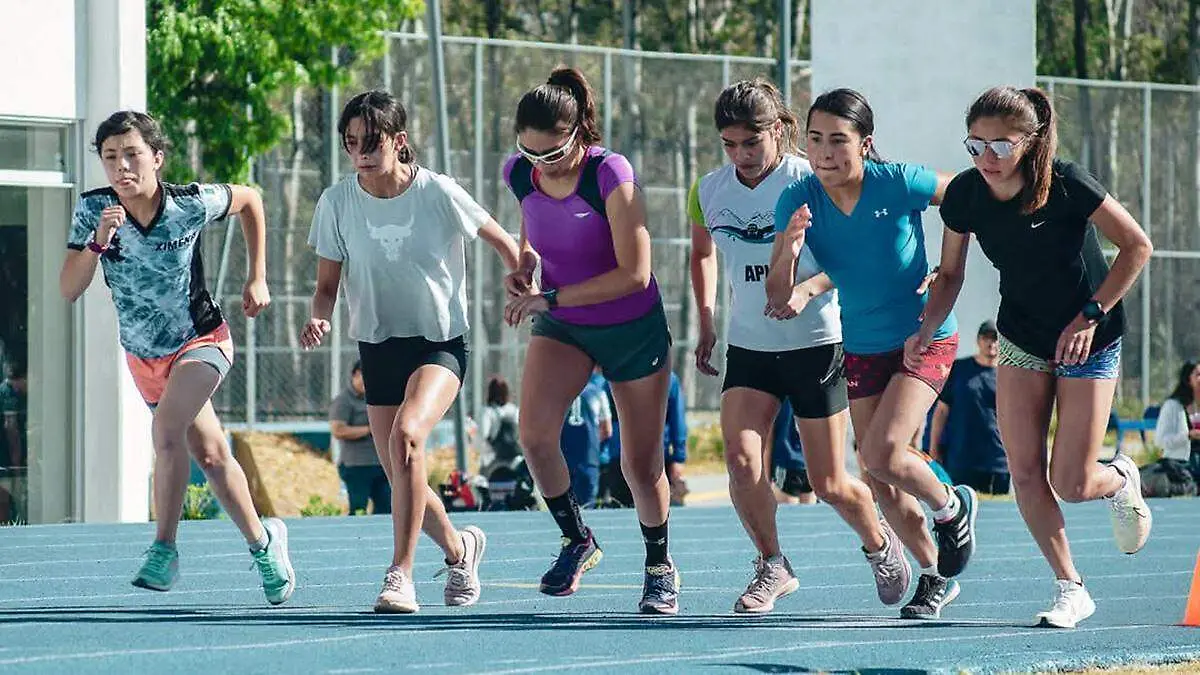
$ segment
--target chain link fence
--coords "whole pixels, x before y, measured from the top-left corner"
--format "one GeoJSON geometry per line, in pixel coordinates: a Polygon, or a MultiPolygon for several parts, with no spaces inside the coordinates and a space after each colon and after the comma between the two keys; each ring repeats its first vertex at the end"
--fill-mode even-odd
{"type": "MultiPolygon", "coordinates": [[[[383,88],[397,95],[408,109],[410,138],[422,164],[455,177],[507,230],[517,232],[520,214],[500,175],[504,160],[514,150],[513,117],[520,94],[545,80],[552,68],[563,63],[580,67],[595,88],[605,144],[631,158],[645,195],[655,266],[674,338],[674,363],[691,409],[717,409],[720,379],[699,376],[690,363],[697,332],[689,279],[689,230],[684,202],[693,179],[725,161],[712,121],[712,106],[719,91],[734,80],[757,76],[774,77],[777,64],[773,59],[645,52],[606,48],[455,37],[445,37],[446,98],[449,124],[450,167],[438,167],[434,153],[436,135],[429,47],[425,35],[391,34],[385,58],[353,72],[353,84],[344,91],[297,90],[288,106],[293,125],[292,137],[256,161],[254,179],[263,187],[268,219],[268,264],[274,304],[260,319],[248,321],[234,310],[228,314],[240,357],[213,401],[226,422],[263,426],[325,419],[328,402],[346,383],[350,366],[357,358],[357,347],[345,334],[345,303],[340,302],[332,335],[321,348],[306,352],[298,346],[298,331],[306,319],[318,261],[306,242],[313,209],[321,191],[349,170],[336,133],[337,114],[347,97],[367,88],[383,88]]],[[[1199,88],[1049,79],[1040,82],[1052,92],[1060,114],[1061,154],[1087,165],[1150,232],[1157,246],[1154,259],[1126,302],[1129,321],[1121,395],[1135,401],[1160,399],[1171,388],[1181,358],[1200,354],[1200,289],[1200,226],[1197,199],[1199,88]]],[[[469,416],[481,408],[485,379],[497,372],[518,388],[528,328],[514,329],[503,325],[502,264],[479,241],[468,253],[471,361],[463,394],[469,416]]],[[[209,285],[227,308],[238,308],[246,258],[236,223],[206,232],[203,244],[209,285]]],[[[809,64],[792,62],[792,108],[806,111],[810,98],[809,64]]]]}

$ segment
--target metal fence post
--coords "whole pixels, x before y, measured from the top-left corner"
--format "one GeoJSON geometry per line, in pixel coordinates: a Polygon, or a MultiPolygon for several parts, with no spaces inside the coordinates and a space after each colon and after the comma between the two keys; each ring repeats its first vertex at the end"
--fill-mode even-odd
{"type": "MultiPolygon", "coordinates": [[[[1140,357],[1141,365],[1140,394],[1143,410],[1150,404],[1151,351],[1150,347],[1151,298],[1152,294],[1151,275],[1153,264],[1152,258],[1146,265],[1142,273],[1141,284],[1141,328],[1140,357]]],[[[1151,128],[1152,118],[1152,94],[1151,89],[1148,84],[1143,90],[1143,137],[1141,215],[1141,224],[1149,237],[1152,229],[1151,220],[1152,212],[1151,208],[1152,168],[1151,154],[1152,150],[1151,128]]]]}
{"type": "MultiPolygon", "coordinates": [[[[483,324],[483,269],[486,253],[482,240],[477,237],[473,244],[473,252],[471,306],[471,372],[468,379],[471,383],[471,411],[478,421],[483,403],[484,353],[487,348],[486,333],[483,324]]],[[[477,41],[474,46],[474,197],[479,204],[485,203],[484,177],[484,82],[483,71],[484,63],[483,44],[477,41]]]]}

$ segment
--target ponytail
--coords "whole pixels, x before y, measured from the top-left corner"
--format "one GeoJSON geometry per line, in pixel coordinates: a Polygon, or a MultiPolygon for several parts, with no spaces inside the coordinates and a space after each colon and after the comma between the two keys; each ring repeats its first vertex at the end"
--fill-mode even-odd
{"type": "Polygon", "coordinates": [[[1000,86],[988,90],[979,96],[968,110],[966,123],[968,128],[981,118],[996,118],[1002,120],[1012,129],[1027,136],[1020,164],[1024,185],[1020,197],[1021,213],[1028,215],[1043,207],[1048,202],[1052,175],[1053,163],[1057,150],[1057,121],[1050,98],[1042,89],[1034,87],[1021,89],[1009,86],[1000,86]]]}
{"type": "Polygon", "coordinates": [[[534,129],[540,131],[551,131],[562,129],[578,128],[578,137],[584,145],[594,145],[600,143],[602,138],[597,126],[595,96],[584,75],[577,68],[561,66],[553,71],[545,84],[540,85],[524,94],[518,103],[514,130],[518,133],[526,129],[534,129]]]}

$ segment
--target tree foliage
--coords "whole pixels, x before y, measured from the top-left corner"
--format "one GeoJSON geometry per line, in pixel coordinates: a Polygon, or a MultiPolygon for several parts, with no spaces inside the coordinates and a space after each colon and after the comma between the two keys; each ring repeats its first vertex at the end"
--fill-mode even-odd
{"type": "Polygon", "coordinates": [[[341,81],[352,62],[376,58],[385,46],[379,31],[397,28],[402,20],[423,14],[423,0],[149,0],[147,7],[148,100],[151,113],[161,121],[177,149],[170,154],[164,177],[170,180],[187,180],[197,176],[207,180],[245,182],[252,158],[269,150],[288,133],[289,123],[286,109],[278,105],[281,94],[290,87],[305,85],[328,87],[341,81]],[[334,62],[334,47],[347,47],[338,51],[338,60],[334,62]]]}

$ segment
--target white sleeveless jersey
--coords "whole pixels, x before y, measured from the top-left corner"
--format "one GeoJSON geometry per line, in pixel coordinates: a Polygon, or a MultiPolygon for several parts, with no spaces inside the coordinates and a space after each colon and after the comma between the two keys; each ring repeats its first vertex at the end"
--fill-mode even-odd
{"type": "MultiPolygon", "coordinates": [[[[723,259],[730,286],[730,307],[723,308],[729,315],[728,341],[730,345],[757,351],[780,352],[841,342],[840,310],[835,289],[813,299],[797,317],[781,322],[764,315],[767,273],[775,236],[774,217],[777,200],[787,186],[812,172],[808,161],[795,155],[785,155],[780,165],[758,186],[752,189],[739,182],[734,165],[726,165],[707,174],[696,181],[689,192],[688,209],[691,220],[706,227],[723,259]]],[[[798,261],[795,279],[799,282],[822,272],[806,245],[798,261]]]]}

